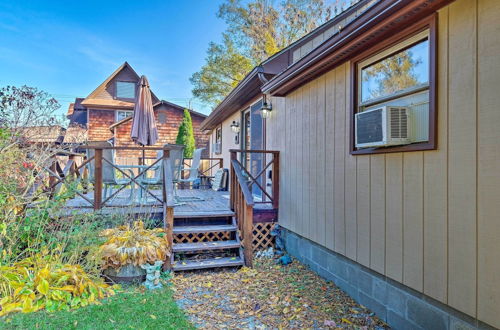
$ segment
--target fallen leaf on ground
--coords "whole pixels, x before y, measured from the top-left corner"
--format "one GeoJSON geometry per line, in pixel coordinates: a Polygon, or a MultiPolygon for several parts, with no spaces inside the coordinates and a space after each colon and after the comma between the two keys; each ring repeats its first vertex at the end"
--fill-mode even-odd
{"type": "Polygon", "coordinates": [[[275,265],[273,260],[256,260],[253,268],[243,267],[239,270],[231,268],[212,270],[203,270],[176,274],[172,281],[175,289],[174,297],[181,302],[185,312],[193,323],[199,328],[252,328],[259,329],[270,328],[277,329],[300,328],[329,329],[338,327],[381,329],[389,327],[375,316],[367,318],[358,315],[370,315],[370,311],[357,303],[332,283],[326,281],[305,266],[296,261],[286,266],[275,265]]]}

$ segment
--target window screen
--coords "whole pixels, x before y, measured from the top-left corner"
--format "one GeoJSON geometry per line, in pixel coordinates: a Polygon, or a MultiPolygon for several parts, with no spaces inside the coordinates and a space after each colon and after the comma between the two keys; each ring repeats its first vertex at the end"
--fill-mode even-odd
{"type": "Polygon", "coordinates": [[[135,88],[136,84],[133,82],[123,82],[119,81],[117,82],[116,83],[116,96],[119,98],[135,98],[135,88]]]}

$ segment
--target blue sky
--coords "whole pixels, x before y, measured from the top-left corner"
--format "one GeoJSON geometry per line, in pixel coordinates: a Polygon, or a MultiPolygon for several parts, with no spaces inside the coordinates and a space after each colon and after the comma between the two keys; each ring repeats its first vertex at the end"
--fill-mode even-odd
{"type": "MultiPolygon", "coordinates": [[[[85,97],[122,63],[127,60],[137,72],[147,76],[156,95],[161,98],[185,106],[192,96],[189,77],[203,65],[209,41],[220,41],[225,24],[215,16],[221,0],[204,0],[92,1],[13,1],[0,0],[0,86],[11,85],[19,86],[24,84],[37,87],[51,93],[62,105],[60,112],[64,114],[69,103],[76,97],[85,97]]],[[[193,100],[192,108],[209,114],[210,109],[193,100]]]]}

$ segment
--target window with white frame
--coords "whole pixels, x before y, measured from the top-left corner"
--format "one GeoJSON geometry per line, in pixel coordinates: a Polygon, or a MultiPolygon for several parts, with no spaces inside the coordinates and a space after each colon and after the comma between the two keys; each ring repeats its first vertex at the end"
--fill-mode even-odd
{"type": "Polygon", "coordinates": [[[129,111],[117,110],[115,113],[115,117],[116,122],[118,122],[128,117],[131,117],[133,115],[133,111],[129,111]]]}
{"type": "Polygon", "coordinates": [[[214,153],[217,154],[221,154],[222,152],[222,126],[215,128],[215,142],[212,147],[214,153]]]}
{"type": "Polygon", "coordinates": [[[135,98],[135,91],[136,83],[134,82],[117,81],[116,84],[116,97],[119,98],[124,98],[131,99],[135,98]]]}

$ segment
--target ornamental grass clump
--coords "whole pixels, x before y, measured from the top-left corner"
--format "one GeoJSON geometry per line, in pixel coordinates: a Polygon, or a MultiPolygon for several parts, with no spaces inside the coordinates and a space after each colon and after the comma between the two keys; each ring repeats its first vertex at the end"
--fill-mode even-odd
{"type": "Polygon", "coordinates": [[[92,304],[99,304],[99,300],[114,294],[116,287],[105,284],[102,279],[88,275],[80,265],[62,264],[57,256],[41,253],[24,259],[9,266],[0,266],[0,317],[15,312],[29,313],[44,309],[49,312],[74,309],[92,304]]]}
{"type": "Polygon", "coordinates": [[[107,241],[101,246],[101,255],[103,259],[102,269],[112,268],[117,269],[123,266],[128,265],[140,266],[147,263],[153,264],[157,261],[164,261],[170,254],[168,240],[165,231],[160,228],[148,229],[144,228],[144,223],[141,221],[135,221],[132,225],[128,224],[115,228],[102,231],[101,236],[107,237],[107,241]]]}

